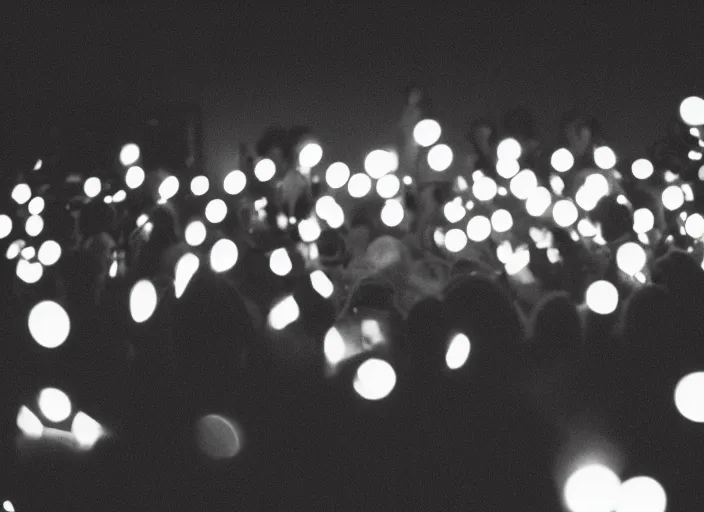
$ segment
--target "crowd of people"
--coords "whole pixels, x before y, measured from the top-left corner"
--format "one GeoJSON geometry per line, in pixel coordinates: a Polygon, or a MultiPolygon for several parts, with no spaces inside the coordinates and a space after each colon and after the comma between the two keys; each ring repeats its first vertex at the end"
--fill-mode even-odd
{"type": "Polygon", "coordinates": [[[697,510],[704,499],[704,319],[704,218],[700,214],[703,146],[696,118],[702,107],[685,99],[671,133],[634,160],[616,158],[597,122],[574,112],[564,116],[559,144],[552,146],[540,140],[529,112],[515,108],[498,127],[486,119],[471,124],[463,151],[443,143],[441,123],[422,88],[410,87],[395,144],[371,152],[358,173],[340,161],[324,166],[322,142],[306,127],[268,129],[249,156],[243,149],[239,168],[217,178],[198,176],[187,182],[175,172],[139,167],[139,146],[126,143],[109,171],[59,175],[49,154],[19,176],[5,199],[1,220],[5,366],[2,398],[2,488],[5,510],[129,510],[334,509],[652,511],[697,510]]]}

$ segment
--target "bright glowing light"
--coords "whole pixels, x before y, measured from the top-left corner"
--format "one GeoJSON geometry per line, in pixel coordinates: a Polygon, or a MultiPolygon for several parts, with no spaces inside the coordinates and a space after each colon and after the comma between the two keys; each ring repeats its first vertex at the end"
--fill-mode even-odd
{"type": "Polygon", "coordinates": [[[17,264],[16,271],[16,275],[24,282],[28,284],[33,284],[39,281],[43,274],[43,266],[38,262],[30,262],[21,258],[17,264]]]}
{"type": "Polygon", "coordinates": [[[41,169],[43,163],[41,159],[38,159],[34,166],[33,171],[36,171],[41,169]]]}
{"type": "Polygon", "coordinates": [[[289,295],[274,306],[270,311],[268,318],[269,325],[275,330],[281,330],[297,320],[300,315],[300,308],[292,295],[289,295]]]}
{"type": "Polygon", "coordinates": [[[682,190],[684,194],[686,202],[687,201],[693,201],[694,199],[694,193],[692,188],[690,184],[689,183],[685,183],[681,185],[682,190]]]}
{"type": "MultiPolygon", "coordinates": [[[[17,418],[17,426],[25,436],[32,438],[39,438],[42,436],[44,428],[42,423],[38,417],[29,409],[25,406],[21,406],[17,418]]],[[[9,510],[6,507],[5,510],[9,510]]]]}
{"type": "Polygon", "coordinates": [[[126,198],[126,192],[123,190],[118,190],[113,196],[113,202],[118,203],[123,202],[126,198]]]}
{"type": "Polygon", "coordinates": [[[617,249],[616,260],[618,267],[627,274],[632,276],[641,271],[645,266],[647,262],[647,257],[644,249],[640,245],[633,242],[626,242],[617,249]]]}
{"type": "Polygon", "coordinates": [[[445,234],[444,241],[444,245],[446,249],[450,252],[454,253],[458,252],[462,250],[466,247],[467,243],[467,237],[463,231],[459,229],[455,228],[450,230],[445,234]]]}
{"type": "Polygon", "coordinates": [[[378,179],[387,174],[396,170],[398,164],[397,157],[394,152],[378,149],[370,152],[365,159],[364,164],[365,171],[371,178],[378,179]]]}
{"type": "Polygon", "coordinates": [[[700,137],[700,130],[696,127],[691,127],[689,131],[690,135],[691,135],[694,137],[700,137]]]}
{"type": "Polygon", "coordinates": [[[639,208],[634,211],[633,218],[633,230],[637,233],[641,234],[646,233],[651,230],[654,226],[654,215],[649,209],[645,208],[639,208]]]}
{"type": "Polygon", "coordinates": [[[389,227],[394,227],[399,225],[403,220],[405,211],[402,204],[397,200],[392,199],[386,201],[381,213],[381,219],[384,224],[389,227]]]}
{"type": "Polygon", "coordinates": [[[62,345],[68,337],[70,330],[70,320],[67,313],[62,306],[53,301],[45,300],[35,305],[31,310],[28,317],[28,327],[31,335],[36,343],[45,348],[53,349],[62,345]]]}
{"type": "Polygon", "coordinates": [[[137,227],[141,227],[145,225],[149,220],[149,218],[147,214],[143,213],[138,217],[136,221],[136,225],[137,227]]]}
{"type": "Polygon", "coordinates": [[[558,195],[562,195],[564,191],[565,185],[563,179],[557,175],[552,175],[550,178],[550,186],[553,192],[558,195]]]}
{"type": "Polygon", "coordinates": [[[542,216],[551,205],[551,194],[545,187],[538,187],[531,192],[526,201],[526,210],[529,215],[536,217],[542,216]]]}
{"type": "Polygon", "coordinates": [[[17,203],[21,205],[25,203],[30,200],[31,196],[31,188],[26,183],[21,183],[16,185],[13,189],[11,196],[13,200],[17,203]]]}
{"type": "Polygon", "coordinates": [[[515,160],[511,160],[499,159],[496,164],[496,168],[497,172],[502,178],[509,179],[513,178],[520,170],[520,164],[515,160]]]}
{"type": "Polygon", "coordinates": [[[21,250],[25,247],[26,243],[24,240],[19,239],[11,243],[8,247],[6,254],[6,258],[9,260],[15,259],[20,254],[21,250]]]}
{"type": "Polygon", "coordinates": [[[266,182],[272,179],[276,172],[276,165],[271,159],[265,158],[258,162],[255,166],[254,171],[255,176],[258,180],[262,182],[266,182]]]}
{"type": "Polygon", "coordinates": [[[397,195],[400,189],[401,185],[400,181],[395,174],[389,174],[379,179],[376,185],[376,190],[379,196],[385,199],[389,199],[397,195]]]}
{"type": "Polygon", "coordinates": [[[302,241],[308,243],[316,241],[319,237],[321,233],[321,229],[319,224],[317,220],[313,215],[310,218],[302,220],[298,225],[298,229],[299,235],[302,241]]]}
{"type": "Polygon", "coordinates": [[[704,125],[704,99],[696,96],[692,96],[683,100],[680,105],[679,112],[682,119],[688,126],[699,126],[704,125]]]}
{"type": "Polygon", "coordinates": [[[564,148],[560,148],[553,153],[551,157],[551,164],[554,169],[559,172],[563,173],[569,171],[573,167],[574,163],[574,157],[568,149],[564,148]]]}
{"type": "Polygon", "coordinates": [[[28,203],[28,210],[30,214],[35,215],[39,215],[43,211],[45,206],[45,200],[41,197],[35,197],[28,203]]]}
{"type": "Polygon", "coordinates": [[[506,271],[509,276],[513,276],[518,274],[530,264],[530,254],[529,249],[525,246],[520,246],[508,260],[505,266],[506,271]]]}
{"type": "Polygon", "coordinates": [[[60,245],[56,242],[52,240],[45,240],[40,247],[38,253],[38,259],[41,264],[45,266],[50,266],[55,264],[60,258],[62,253],[60,245]]]}
{"type": "Polygon", "coordinates": [[[212,270],[217,273],[220,273],[228,271],[234,267],[238,259],[238,249],[235,243],[228,239],[219,239],[212,247],[210,253],[210,265],[212,270]]]}
{"type": "Polygon", "coordinates": [[[357,173],[352,176],[349,180],[348,184],[348,188],[350,196],[354,198],[360,198],[366,196],[370,191],[372,186],[372,182],[370,178],[365,174],[361,173],[357,173]]]}
{"type": "Polygon", "coordinates": [[[564,489],[564,497],[567,508],[573,512],[612,512],[617,504],[621,482],[618,476],[610,469],[600,464],[593,464],[581,468],[576,471],[567,479],[564,489]]]}
{"type": "Polygon", "coordinates": [[[464,366],[469,357],[471,349],[471,344],[469,339],[464,333],[457,333],[451,340],[448,346],[445,357],[446,364],[450,370],[456,370],[464,366]]]}
{"type": "Polygon", "coordinates": [[[2,214],[0,216],[0,239],[6,238],[12,232],[13,224],[11,219],[8,215],[2,214]]]}
{"type": "Polygon", "coordinates": [[[620,487],[618,500],[616,508],[616,512],[665,512],[667,505],[667,497],[664,488],[657,481],[652,478],[644,476],[638,476],[630,479],[622,483],[620,487]]]}
{"type": "Polygon", "coordinates": [[[328,167],[325,178],[328,185],[333,189],[338,189],[344,186],[349,179],[351,174],[348,166],[342,162],[335,162],[328,167]]]}
{"type": "Polygon", "coordinates": [[[598,232],[597,228],[590,220],[585,218],[580,220],[577,225],[577,229],[581,236],[589,238],[596,236],[598,232]]]}
{"type": "Polygon", "coordinates": [[[307,143],[301,150],[299,154],[299,164],[301,167],[309,169],[316,166],[321,160],[323,155],[323,151],[321,146],[316,143],[307,143]]]}
{"type": "Polygon", "coordinates": [[[666,188],[662,193],[662,202],[663,206],[669,210],[675,210],[683,206],[685,199],[683,191],[680,187],[675,185],[671,185],[666,188]]]}
{"type": "Polygon", "coordinates": [[[327,360],[330,365],[335,365],[344,359],[346,351],[346,345],[339,331],[334,326],[327,331],[324,340],[324,353],[327,360]]]}
{"type": "Polygon", "coordinates": [[[429,147],[436,143],[440,138],[442,131],[438,122],[431,119],[424,119],[417,123],[413,131],[413,137],[417,144],[423,147],[429,147]]]}
{"type": "Polygon", "coordinates": [[[180,185],[178,178],[175,176],[169,176],[163,180],[159,187],[158,192],[159,196],[162,201],[167,201],[176,195],[179,189],[180,185]]]}
{"type": "Polygon", "coordinates": [[[499,209],[494,212],[491,217],[491,223],[493,228],[496,232],[501,233],[505,232],[511,229],[513,225],[513,219],[510,212],[504,209],[499,209]]]}
{"type": "Polygon", "coordinates": [[[329,226],[333,229],[337,229],[341,227],[345,222],[345,218],[344,211],[340,205],[336,203],[334,203],[327,214],[327,218],[325,219],[329,226]]]}
{"type": "Polygon", "coordinates": [[[141,167],[137,166],[132,166],[127,169],[125,176],[125,184],[131,189],[135,189],[141,186],[145,179],[145,172],[141,167]]]}
{"type": "Polygon", "coordinates": [[[697,213],[695,213],[688,217],[685,223],[685,229],[688,235],[693,238],[699,238],[704,236],[704,217],[697,213]]]}
{"type": "Polygon", "coordinates": [[[140,157],[140,149],[138,145],[133,143],[128,143],[122,147],[120,153],[119,157],[121,162],[123,166],[129,166],[135,163],[140,157]]]}
{"type": "Polygon", "coordinates": [[[112,204],[113,201],[113,197],[108,195],[106,196],[104,196],[103,200],[105,204],[112,204]]]}
{"type": "Polygon", "coordinates": [[[185,239],[187,243],[191,246],[196,247],[200,245],[204,242],[206,238],[207,232],[205,225],[200,221],[191,221],[187,226],[185,230],[185,239]]]}
{"type": "Polygon", "coordinates": [[[616,164],[617,159],[615,154],[612,149],[607,146],[603,146],[595,148],[594,153],[594,160],[597,166],[605,170],[613,168],[616,164]]]}
{"type": "MultiPolygon", "coordinates": [[[[13,505],[9,500],[5,500],[3,503],[3,510],[7,512],[15,512],[15,509],[13,505]]],[[[41,162],[41,161],[42,160],[38,161],[41,162]]]]}
{"type": "Polygon", "coordinates": [[[631,169],[634,177],[638,179],[643,180],[647,179],[654,173],[654,168],[651,162],[646,159],[642,158],[633,162],[631,169]]]}
{"type": "Polygon", "coordinates": [[[503,140],[498,144],[497,149],[497,155],[498,159],[513,160],[517,160],[521,157],[522,149],[520,143],[516,140],[512,138],[508,138],[503,140]]]}
{"type": "Polygon", "coordinates": [[[326,274],[321,270],[314,270],[310,275],[310,279],[312,287],[316,290],[316,292],[326,299],[331,297],[334,291],[334,286],[326,274]]]}
{"type": "Polygon", "coordinates": [[[152,283],[146,279],[142,279],[136,283],[132,288],[129,301],[130,311],[133,320],[137,323],[142,323],[146,321],[152,316],[156,309],[158,301],[158,297],[156,289],[152,283]]]}
{"type": "Polygon", "coordinates": [[[207,193],[210,185],[207,177],[201,175],[194,177],[191,181],[190,188],[193,195],[197,196],[201,196],[207,193]]]}
{"type": "Polygon", "coordinates": [[[33,258],[36,254],[36,250],[32,246],[28,246],[28,247],[23,248],[21,252],[20,253],[21,257],[27,260],[29,260],[33,258]]]}
{"type": "Polygon", "coordinates": [[[225,176],[223,183],[223,187],[225,192],[230,195],[234,195],[238,194],[243,191],[246,186],[247,182],[246,176],[242,171],[238,170],[234,170],[229,173],[225,176]]]}
{"type": "MultiPolygon", "coordinates": [[[[444,231],[440,228],[436,228],[433,232],[433,241],[438,248],[445,246],[445,235],[444,231]]],[[[461,232],[460,233],[464,234],[461,230],[457,230],[461,232]]],[[[465,238],[465,245],[466,243],[466,235],[465,238]]]]}
{"type": "Polygon", "coordinates": [[[219,199],[212,199],[207,205],[205,209],[205,215],[207,220],[212,223],[215,224],[219,223],[223,221],[227,215],[228,211],[227,206],[223,200],[219,199]]]}
{"type": "Polygon", "coordinates": [[[591,284],[586,291],[586,303],[590,310],[598,314],[605,315],[613,313],[617,308],[619,299],[618,292],[615,286],[609,282],[602,279],[591,284]]]}
{"type": "Polygon", "coordinates": [[[43,416],[50,421],[54,423],[59,423],[67,419],[71,415],[72,405],[70,399],[64,392],[56,388],[45,388],[39,392],[38,401],[38,406],[43,416]]]}
{"type": "Polygon", "coordinates": [[[557,225],[561,227],[568,227],[574,224],[578,218],[578,210],[572,201],[565,199],[556,202],[553,208],[553,217],[557,225]]]}
{"type": "Polygon", "coordinates": [[[102,184],[100,179],[96,177],[90,177],[85,181],[83,189],[86,196],[90,198],[93,198],[100,194],[102,188],[102,184]]]}
{"type": "Polygon", "coordinates": [[[537,177],[533,171],[528,169],[524,169],[511,179],[510,184],[510,188],[511,192],[516,198],[524,200],[528,198],[533,191],[538,187],[537,177]]]}
{"type": "Polygon", "coordinates": [[[467,236],[469,239],[475,242],[481,242],[487,239],[491,234],[491,230],[492,228],[490,220],[485,216],[477,215],[469,220],[466,230],[467,236]]]}
{"type": "Polygon", "coordinates": [[[454,223],[458,222],[463,219],[466,214],[466,208],[462,205],[460,197],[458,200],[454,200],[446,203],[443,209],[444,214],[446,218],[450,223],[454,223]]]}
{"type": "Polygon", "coordinates": [[[431,169],[437,172],[442,172],[449,168],[453,160],[453,153],[450,147],[444,144],[439,144],[432,147],[427,154],[427,161],[431,169]]]}
{"type": "Polygon", "coordinates": [[[321,197],[316,201],[315,210],[316,214],[323,220],[327,220],[328,215],[337,203],[333,197],[326,195],[321,197]]]}
{"type": "Polygon", "coordinates": [[[702,159],[702,153],[699,152],[694,150],[690,150],[692,151],[689,151],[688,156],[689,159],[694,161],[698,161],[702,159]]]}
{"type": "Polygon", "coordinates": [[[367,400],[379,400],[384,398],[392,392],[396,384],[396,374],[392,366],[384,360],[372,358],[366,361],[360,365],[356,373],[353,384],[355,391],[363,398],[367,400]]]}
{"type": "Polygon", "coordinates": [[[180,257],[175,266],[174,279],[174,294],[177,299],[181,297],[185,291],[191,279],[198,269],[200,265],[200,260],[194,253],[185,253],[180,257]]]}
{"type": "Polygon", "coordinates": [[[678,175],[670,170],[665,170],[663,174],[666,182],[671,183],[677,180],[678,179],[678,175]]]}
{"type": "Polygon", "coordinates": [[[675,389],[675,404],[681,415],[690,421],[697,423],[704,423],[704,372],[695,372],[687,375],[680,380],[675,389]]]}
{"type": "Polygon", "coordinates": [[[413,179],[409,176],[404,176],[402,181],[403,181],[404,184],[409,186],[413,183],[413,179]]]}
{"type": "Polygon", "coordinates": [[[242,442],[240,429],[234,422],[218,414],[210,414],[199,419],[196,426],[196,438],[198,446],[202,453],[212,459],[218,460],[231,458],[236,456],[242,449],[242,442]]]}
{"type": "Polygon", "coordinates": [[[473,184],[472,191],[477,200],[483,201],[487,201],[491,200],[496,196],[497,192],[497,186],[496,182],[492,179],[488,177],[484,177],[477,181],[473,184]]]}
{"type": "Polygon", "coordinates": [[[101,424],[83,412],[79,411],[74,417],[72,424],[71,431],[80,447],[84,449],[91,449],[103,434],[104,431],[101,424]]]}
{"type": "Polygon", "coordinates": [[[289,255],[285,248],[278,248],[271,253],[270,260],[270,268],[274,274],[281,276],[285,276],[290,273],[293,268],[289,255]]]}

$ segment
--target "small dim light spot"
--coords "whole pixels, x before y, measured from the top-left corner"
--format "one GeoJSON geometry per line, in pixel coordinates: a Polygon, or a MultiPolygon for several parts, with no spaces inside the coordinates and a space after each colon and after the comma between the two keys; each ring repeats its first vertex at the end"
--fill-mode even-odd
{"type": "Polygon", "coordinates": [[[34,166],[33,170],[36,171],[41,169],[43,163],[41,159],[38,159],[34,166]]]}
{"type": "Polygon", "coordinates": [[[211,459],[215,460],[228,459],[235,457],[242,449],[243,441],[241,428],[234,422],[223,416],[216,414],[209,414],[199,419],[196,426],[196,440],[199,450],[205,455],[211,459]]]}

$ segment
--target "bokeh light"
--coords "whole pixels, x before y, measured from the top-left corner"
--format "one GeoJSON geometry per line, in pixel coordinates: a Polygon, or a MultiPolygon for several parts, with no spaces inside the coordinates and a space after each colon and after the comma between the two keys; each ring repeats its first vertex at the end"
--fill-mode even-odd
{"type": "Polygon", "coordinates": [[[271,328],[275,330],[281,330],[297,320],[300,315],[300,307],[292,295],[289,295],[277,303],[270,311],[268,318],[268,322],[271,328]]]}
{"type": "Polygon", "coordinates": [[[138,145],[134,143],[129,143],[124,145],[121,149],[119,156],[120,161],[122,165],[126,167],[131,165],[138,161],[141,153],[138,145]]]}
{"type": "Polygon", "coordinates": [[[633,230],[637,233],[641,234],[646,233],[651,230],[654,226],[654,215],[649,209],[645,208],[639,208],[634,211],[633,216],[633,230]]]}
{"type": "Polygon", "coordinates": [[[332,282],[325,273],[321,270],[315,270],[310,274],[310,278],[311,284],[318,294],[327,299],[331,297],[334,291],[334,286],[332,282]]]}
{"type": "Polygon", "coordinates": [[[462,203],[461,198],[456,198],[455,200],[447,202],[444,207],[443,210],[444,215],[450,223],[454,223],[458,222],[463,219],[467,212],[466,208],[462,203]]]}
{"type": "Polygon", "coordinates": [[[632,173],[635,178],[642,180],[648,179],[654,173],[654,168],[651,162],[646,159],[642,158],[634,161],[631,168],[632,173]]]}
{"type": "Polygon", "coordinates": [[[348,166],[342,162],[335,162],[328,167],[325,177],[328,185],[333,189],[338,189],[343,187],[349,179],[351,174],[348,166]]]}
{"type": "Polygon", "coordinates": [[[549,180],[550,186],[553,192],[558,195],[562,195],[564,191],[565,186],[564,181],[560,176],[556,175],[552,175],[549,180]]]}
{"type": "Polygon", "coordinates": [[[346,346],[343,338],[337,328],[333,326],[327,332],[324,338],[324,342],[323,346],[324,352],[327,362],[331,365],[335,365],[344,359],[346,352],[346,346]]]}
{"type": "Polygon", "coordinates": [[[309,169],[315,167],[321,161],[323,154],[322,148],[318,143],[311,142],[304,146],[299,153],[298,159],[300,167],[309,169]]]}
{"type": "Polygon", "coordinates": [[[508,259],[504,266],[507,274],[510,276],[515,276],[525,269],[530,264],[530,250],[525,246],[519,246],[516,250],[508,259]]]}
{"type": "Polygon", "coordinates": [[[591,464],[579,469],[570,475],[565,484],[564,491],[564,499],[568,509],[573,512],[613,512],[618,500],[621,482],[618,476],[609,468],[600,464],[591,464]]]}
{"type": "Polygon", "coordinates": [[[446,249],[450,252],[454,253],[458,252],[462,250],[466,247],[467,243],[467,237],[463,231],[456,228],[452,228],[446,233],[444,237],[444,245],[446,249]]]}
{"type": "Polygon", "coordinates": [[[687,375],[680,380],[677,385],[675,391],[675,405],[682,416],[695,423],[704,423],[704,372],[695,372],[687,375]]]}
{"type": "Polygon", "coordinates": [[[480,201],[489,201],[493,199],[496,195],[498,190],[496,182],[492,179],[488,177],[483,177],[478,180],[474,182],[472,189],[473,195],[480,201]]]}
{"type": "Polygon", "coordinates": [[[0,214],[0,239],[6,238],[12,232],[13,226],[12,220],[9,216],[4,214],[0,214]]]}
{"type": "Polygon", "coordinates": [[[141,186],[145,179],[145,172],[141,167],[137,166],[132,166],[127,169],[125,176],[125,184],[131,189],[135,189],[141,186]]]}
{"type": "Polygon", "coordinates": [[[481,215],[478,215],[471,218],[468,222],[466,230],[467,236],[469,239],[475,242],[481,242],[487,239],[491,234],[492,225],[490,220],[486,217],[481,215]]]}
{"type": "Polygon", "coordinates": [[[439,144],[432,147],[427,154],[427,158],[428,164],[433,171],[440,172],[447,170],[453,162],[453,153],[450,147],[444,144],[439,144]]]}
{"type": "Polygon", "coordinates": [[[6,257],[9,261],[18,257],[22,249],[25,247],[26,243],[24,240],[18,239],[20,240],[16,240],[9,245],[6,253],[6,257]]]}
{"type": "Polygon", "coordinates": [[[397,157],[394,152],[378,149],[370,152],[365,159],[364,164],[364,168],[369,177],[374,179],[378,179],[387,174],[396,170],[398,164],[397,157]]]}
{"type": "Polygon", "coordinates": [[[278,248],[273,251],[270,256],[270,268],[274,274],[281,276],[285,276],[290,273],[293,268],[291,260],[286,249],[284,248],[278,248]]]}
{"type": "Polygon", "coordinates": [[[586,292],[586,303],[588,308],[597,314],[606,315],[613,313],[618,306],[619,298],[618,291],[614,285],[608,281],[603,280],[599,280],[592,283],[588,288],[586,292]]]}
{"type": "Polygon", "coordinates": [[[157,291],[152,282],[147,279],[142,279],[133,286],[130,293],[129,304],[131,316],[136,323],[142,323],[148,320],[152,316],[156,309],[158,301],[157,291]]]}
{"type": "Polygon", "coordinates": [[[672,211],[682,207],[685,201],[684,193],[680,187],[676,185],[671,185],[666,188],[662,193],[662,203],[665,208],[672,211]]]}
{"type": "Polygon", "coordinates": [[[114,203],[119,203],[125,200],[126,198],[126,192],[123,190],[118,190],[112,197],[114,203]]]}
{"type": "Polygon", "coordinates": [[[499,209],[494,211],[491,217],[491,224],[494,230],[499,233],[503,233],[509,231],[513,226],[513,219],[510,212],[505,209],[499,209]]]}
{"type": "Polygon", "coordinates": [[[521,157],[522,149],[520,143],[516,140],[512,138],[508,138],[503,140],[498,144],[497,149],[497,155],[498,159],[507,160],[517,160],[521,157]]]}
{"type": "Polygon", "coordinates": [[[553,207],[553,218],[556,224],[561,227],[568,227],[574,224],[578,219],[579,214],[577,208],[571,200],[563,199],[556,202],[553,207]]]}
{"type": "Polygon", "coordinates": [[[99,195],[102,189],[102,185],[101,180],[97,177],[89,177],[85,182],[83,188],[85,195],[90,198],[93,198],[99,195]]]}
{"type": "Polygon", "coordinates": [[[379,196],[385,199],[389,199],[395,196],[399,193],[401,185],[400,181],[395,174],[389,174],[379,179],[376,185],[376,190],[379,196]]]}
{"type": "Polygon", "coordinates": [[[207,231],[205,225],[201,221],[197,220],[189,223],[186,228],[184,233],[187,244],[193,247],[196,247],[200,245],[206,240],[207,231]]]}
{"type": "Polygon", "coordinates": [[[197,196],[201,196],[207,193],[210,186],[208,178],[205,176],[202,175],[194,177],[191,181],[190,188],[193,195],[197,196]]]}
{"type": "Polygon", "coordinates": [[[577,225],[577,229],[580,235],[584,237],[590,238],[596,236],[598,233],[597,225],[596,227],[590,220],[585,218],[580,220],[577,225]]]}
{"type": "Polygon", "coordinates": [[[555,151],[551,156],[551,164],[554,169],[559,172],[563,173],[569,171],[573,167],[574,163],[574,158],[572,154],[568,149],[564,148],[560,148],[555,151]]]}
{"type": "Polygon", "coordinates": [[[235,195],[241,193],[245,189],[247,182],[246,175],[242,171],[238,170],[233,170],[226,175],[223,181],[223,188],[226,193],[230,195],[235,195]]]}
{"type": "Polygon", "coordinates": [[[307,243],[311,243],[317,240],[321,234],[321,228],[317,220],[314,216],[309,217],[309,218],[302,220],[298,224],[298,232],[300,237],[302,241],[307,243]]]}
{"type": "Polygon", "coordinates": [[[211,223],[216,224],[222,222],[225,218],[227,216],[228,210],[226,203],[220,199],[213,199],[206,205],[205,212],[206,219],[211,223]]]}
{"type": "Polygon", "coordinates": [[[41,437],[44,431],[44,427],[40,419],[29,409],[23,405],[19,409],[16,423],[21,432],[27,437],[36,439],[41,437]]]}
{"type": "Polygon", "coordinates": [[[177,299],[181,297],[185,291],[191,279],[198,269],[200,265],[200,259],[194,254],[189,252],[182,255],[176,263],[174,274],[174,294],[177,299]]]}
{"type": "Polygon", "coordinates": [[[235,457],[242,450],[242,437],[239,426],[229,419],[218,414],[210,414],[200,418],[197,423],[195,431],[197,446],[202,453],[211,459],[217,460],[235,457]]]}
{"type": "Polygon", "coordinates": [[[627,242],[619,247],[616,254],[616,261],[619,268],[628,275],[633,276],[644,268],[647,262],[647,256],[644,249],[638,244],[634,242],[627,242]]]}
{"type": "Polygon", "coordinates": [[[20,254],[23,259],[30,260],[36,255],[36,251],[34,247],[30,246],[27,246],[21,250],[20,254]]]}
{"type": "Polygon", "coordinates": [[[516,198],[524,200],[528,198],[533,191],[538,187],[537,177],[533,171],[525,168],[513,177],[510,182],[510,191],[516,198]]]}
{"type": "Polygon", "coordinates": [[[62,253],[60,245],[56,241],[50,240],[45,240],[40,247],[37,254],[40,263],[45,266],[50,266],[55,264],[60,258],[62,253]]]}
{"type": "Polygon", "coordinates": [[[238,259],[238,249],[236,244],[232,240],[226,239],[219,239],[212,247],[210,253],[210,265],[212,270],[217,273],[227,272],[234,267],[238,259]]]}
{"type": "Polygon", "coordinates": [[[550,207],[552,199],[550,192],[545,187],[538,187],[531,192],[526,201],[526,210],[529,215],[536,217],[542,216],[547,210],[550,207]]]}
{"type": "Polygon", "coordinates": [[[518,162],[514,160],[499,159],[496,164],[496,168],[497,174],[501,177],[506,179],[510,179],[514,177],[520,170],[520,166],[518,162]]]}
{"type": "Polygon", "coordinates": [[[704,125],[704,99],[696,96],[686,97],[681,103],[679,110],[680,116],[685,123],[690,126],[699,126],[704,125]]]}
{"type": "Polygon", "coordinates": [[[38,282],[43,275],[43,266],[38,262],[30,262],[21,258],[17,263],[16,274],[21,280],[27,284],[34,284],[38,282]]]}
{"type": "Polygon", "coordinates": [[[439,139],[442,133],[441,126],[437,121],[430,119],[425,119],[418,122],[414,128],[413,133],[413,137],[417,144],[423,147],[429,147],[436,143],[439,139]]]}
{"type": "Polygon", "coordinates": [[[594,149],[594,161],[599,168],[606,170],[613,168],[616,164],[617,159],[615,154],[612,149],[607,146],[601,146],[594,149]]]}
{"type": "Polygon", "coordinates": [[[167,201],[173,197],[177,194],[180,187],[179,179],[175,176],[168,176],[163,180],[158,189],[158,195],[162,201],[167,201]]]}
{"type": "Polygon", "coordinates": [[[254,169],[254,173],[256,178],[261,182],[266,182],[272,179],[276,173],[276,165],[270,158],[265,158],[257,162],[254,169]]]}
{"type": "Polygon", "coordinates": [[[45,200],[41,197],[35,197],[30,200],[28,207],[28,212],[32,215],[37,215],[41,214],[45,207],[45,200]]]}
{"type": "MultiPolygon", "coordinates": [[[[15,510],[14,506],[10,500],[5,500],[3,503],[3,510],[6,512],[15,512],[15,510]]],[[[41,162],[41,161],[42,160],[38,161],[41,162]]]]}
{"type": "Polygon", "coordinates": [[[351,197],[356,198],[360,198],[366,196],[370,191],[372,186],[372,182],[369,176],[365,174],[361,173],[357,173],[352,176],[349,180],[348,185],[348,190],[351,197]]]}
{"type": "Polygon", "coordinates": [[[104,434],[104,430],[99,422],[80,410],[74,417],[72,422],[71,431],[79,446],[84,449],[91,449],[95,444],[104,434]]]}
{"type": "Polygon", "coordinates": [[[452,370],[456,370],[464,366],[469,357],[471,349],[471,344],[469,339],[464,333],[456,333],[450,341],[446,352],[445,359],[447,367],[452,370]]]}
{"type": "Polygon", "coordinates": [[[15,186],[11,194],[12,199],[18,204],[22,205],[23,204],[30,200],[32,194],[31,189],[28,185],[24,183],[20,183],[15,186]]]}
{"type": "Polygon", "coordinates": [[[693,238],[699,238],[704,236],[704,217],[698,213],[694,213],[688,217],[685,223],[685,229],[688,235],[693,238]]]}
{"type": "Polygon", "coordinates": [[[381,219],[384,224],[389,227],[396,227],[403,221],[404,215],[404,206],[397,200],[391,199],[386,201],[381,211],[381,219]]]}
{"type": "Polygon", "coordinates": [[[36,343],[45,348],[53,349],[59,347],[65,342],[69,335],[71,326],[69,316],[62,306],[53,301],[46,300],[38,303],[31,310],[28,317],[28,326],[30,334],[36,343]]]}
{"type": "Polygon", "coordinates": [[[667,507],[667,496],[665,491],[661,484],[652,478],[644,476],[640,476],[631,478],[621,484],[616,508],[616,512],[665,512],[667,507]]]}
{"type": "Polygon", "coordinates": [[[380,359],[373,358],[365,361],[358,368],[353,382],[353,386],[358,395],[367,400],[379,400],[388,396],[393,390],[396,384],[396,374],[392,366],[387,362],[380,359]]]}
{"type": "Polygon", "coordinates": [[[51,422],[55,423],[59,423],[65,420],[70,416],[72,409],[71,401],[66,393],[56,388],[50,387],[40,390],[38,397],[38,405],[42,415],[51,422]]]}

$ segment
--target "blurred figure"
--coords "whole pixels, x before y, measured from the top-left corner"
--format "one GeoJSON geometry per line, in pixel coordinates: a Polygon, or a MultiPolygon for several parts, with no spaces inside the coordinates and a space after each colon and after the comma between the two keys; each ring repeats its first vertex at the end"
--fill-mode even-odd
{"type": "Polygon", "coordinates": [[[497,177],[495,166],[497,160],[496,155],[496,147],[498,143],[498,136],[496,128],[493,122],[488,119],[482,118],[472,121],[466,136],[469,144],[469,157],[470,168],[468,169],[470,173],[475,170],[481,170],[487,175],[493,177],[497,177]]]}
{"type": "Polygon", "coordinates": [[[561,129],[562,144],[569,149],[573,156],[575,161],[573,168],[579,170],[588,167],[594,167],[593,150],[595,147],[603,143],[601,130],[598,123],[595,119],[589,119],[574,109],[567,112],[563,115],[560,123],[561,129]]]}

